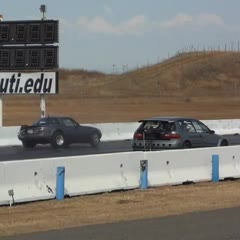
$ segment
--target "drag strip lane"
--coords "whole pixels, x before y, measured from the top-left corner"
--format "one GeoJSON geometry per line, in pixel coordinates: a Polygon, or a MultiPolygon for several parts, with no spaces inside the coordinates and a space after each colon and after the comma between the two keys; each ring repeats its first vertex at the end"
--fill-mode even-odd
{"type": "MultiPolygon", "coordinates": [[[[71,145],[67,148],[59,149],[55,149],[48,145],[39,145],[32,149],[26,149],[21,146],[9,147],[0,147],[0,161],[26,160],[44,158],[53,158],[58,157],[77,156],[82,155],[99,154],[112,153],[123,152],[127,152],[132,151],[131,144],[131,140],[125,140],[123,141],[117,141],[101,142],[98,147],[95,148],[87,144],[75,144],[71,145]]],[[[225,137],[229,142],[230,145],[240,145],[240,135],[225,135],[225,137]]]]}
{"type": "Polygon", "coordinates": [[[111,153],[132,151],[131,147],[131,143],[130,139],[125,141],[124,141],[101,142],[98,147],[93,147],[89,145],[85,144],[75,144],[71,145],[67,148],[54,149],[49,145],[39,145],[32,149],[26,149],[21,146],[9,147],[0,147],[0,161],[26,160],[44,158],[64,157],[71,156],[98,154],[111,153]]]}

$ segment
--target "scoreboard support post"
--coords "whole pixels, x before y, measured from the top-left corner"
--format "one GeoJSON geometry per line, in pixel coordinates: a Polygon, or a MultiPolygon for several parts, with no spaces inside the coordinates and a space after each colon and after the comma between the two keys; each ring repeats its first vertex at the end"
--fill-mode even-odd
{"type": "Polygon", "coordinates": [[[0,94],[0,127],[4,126],[3,125],[3,104],[2,97],[0,94]]]}
{"type": "Polygon", "coordinates": [[[40,103],[41,117],[46,117],[46,105],[45,96],[43,95],[39,96],[42,97],[40,99],[40,103]]]}

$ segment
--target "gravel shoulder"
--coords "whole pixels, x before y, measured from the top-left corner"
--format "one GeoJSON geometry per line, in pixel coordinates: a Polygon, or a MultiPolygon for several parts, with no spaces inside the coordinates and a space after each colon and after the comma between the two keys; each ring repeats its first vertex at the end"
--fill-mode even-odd
{"type": "Polygon", "coordinates": [[[206,211],[240,206],[240,180],[228,181],[217,183],[206,182],[189,185],[169,186],[165,186],[143,190],[138,189],[129,191],[106,193],[94,195],[88,195],[66,199],[62,201],[52,200],[23,204],[19,204],[11,207],[7,206],[0,207],[0,237],[4,236],[35,232],[69,228],[89,225],[109,223],[132,220],[141,219],[153,218],[172,215],[180,215],[186,213],[206,211]]]}

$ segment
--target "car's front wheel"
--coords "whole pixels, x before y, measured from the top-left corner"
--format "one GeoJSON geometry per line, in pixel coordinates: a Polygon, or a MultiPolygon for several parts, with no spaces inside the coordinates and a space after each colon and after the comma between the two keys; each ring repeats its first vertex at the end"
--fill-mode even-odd
{"type": "Polygon", "coordinates": [[[63,133],[59,131],[58,131],[54,133],[52,137],[51,142],[52,147],[57,148],[65,147],[66,143],[66,140],[63,133]]]}
{"type": "Polygon", "coordinates": [[[94,147],[96,147],[100,142],[100,135],[96,132],[95,132],[91,134],[90,139],[90,144],[94,147]]]}
{"type": "Polygon", "coordinates": [[[224,139],[224,141],[223,139],[220,145],[221,146],[228,146],[229,145],[227,140],[224,139]]]}

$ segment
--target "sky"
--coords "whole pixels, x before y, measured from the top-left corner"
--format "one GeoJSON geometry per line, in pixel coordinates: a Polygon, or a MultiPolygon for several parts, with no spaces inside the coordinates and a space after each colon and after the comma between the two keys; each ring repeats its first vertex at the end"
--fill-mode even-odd
{"type": "Polygon", "coordinates": [[[210,49],[225,48],[238,50],[240,37],[240,13],[239,15],[240,4],[240,0],[71,0],[65,1],[61,0],[47,0],[43,1],[33,0],[6,0],[1,2],[1,13],[5,20],[32,20],[41,19],[42,15],[39,9],[41,4],[45,4],[47,8],[46,18],[49,19],[59,20],[59,68],[92,70],[106,72],[116,72],[120,73],[132,69],[156,63],[175,55],[179,52],[195,49],[199,50],[206,49],[210,49]]]}

